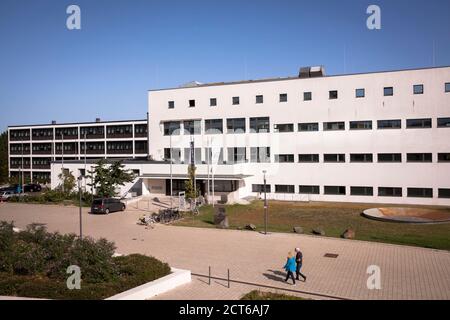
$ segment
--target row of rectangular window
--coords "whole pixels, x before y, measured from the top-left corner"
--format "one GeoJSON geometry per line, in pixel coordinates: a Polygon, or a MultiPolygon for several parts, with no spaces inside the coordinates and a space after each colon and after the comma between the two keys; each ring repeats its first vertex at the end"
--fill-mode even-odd
{"type": "MultiPolygon", "coordinates": [[[[407,197],[414,198],[433,198],[433,188],[407,188],[407,197]]],[[[403,189],[400,187],[378,187],[378,197],[403,197],[403,189]]],[[[350,195],[355,196],[374,196],[374,188],[366,186],[350,186],[350,195]]],[[[324,186],[324,195],[347,195],[347,188],[344,186],[324,186]]],[[[320,186],[314,185],[300,185],[298,189],[298,194],[320,195],[320,186]]],[[[295,194],[295,185],[275,185],[274,193],[289,194],[295,194]]],[[[270,184],[265,185],[261,184],[252,184],[252,192],[257,193],[265,193],[263,192],[271,193],[272,189],[270,184]]],[[[450,198],[450,189],[438,188],[438,198],[450,198]]]]}
{"type": "MultiPolygon", "coordinates": [[[[271,163],[271,152],[270,147],[250,147],[250,163],[271,163]]],[[[227,162],[231,164],[248,162],[246,147],[232,147],[227,148],[228,154],[227,162]]],[[[432,153],[407,153],[407,162],[412,163],[432,163],[432,153]]],[[[402,163],[402,153],[377,153],[378,163],[402,163]]],[[[373,163],[373,154],[360,153],[362,154],[350,154],[350,163],[373,163]]],[[[323,154],[323,163],[346,163],[346,154],[323,154]]],[[[320,154],[298,154],[298,163],[319,163],[320,154]]],[[[274,159],[275,163],[295,163],[295,154],[275,154],[274,159]]],[[[165,159],[173,158],[176,162],[181,162],[181,148],[172,148],[173,157],[170,156],[170,148],[165,148],[165,159]]],[[[450,162],[450,153],[438,153],[438,162],[450,162]]],[[[201,148],[195,148],[195,163],[199,164],[202,163],[201,156],[201,148]]],[[[205,157],[207,162],[211,162],[211,148],[205,148],[205,157]]],[[[185,148],[185,163],[190,163],[189,159],[190,155],[189,148],[185,148]]],[[[223,163],[223,148],[221,148],[218,160],[219,163],[223,163]]]]}
{"type": "MultiPolygon", "coordinates": [[[[402,153],[378,153],[378,163],[402,163],[402,153]]],[[[432,153],[407,153],[407,162],[432,162],[432,153]]],[[[350,162],[357,163],[373,163],[373,154],[366,154],[362,153],[360,154],[350,154],[350,162]]],[[[323,157],[325,163],[346,163],[346,154],[324,154],[323,157]]],[[[298,154],[298,163],[319,163],[319,154],[298,154]]],[[[275,154],[275,162],[280,163],[294,163],[295,154],[275,154]]],[[[450,153],[438,153],[438,162],[450,162],[450,153]]]]}
{"type": "MultiPolygon", "coordinates": [[[[250,133],[270,133],[270,117],[260,117],[258,118],[250,118],[250,133]]],[[[247,132],[246,123],[246,118],[231,118],[226,120],[227,134],[243,134],[247,132]]],[[[205,134],[223,134],[223,119],[205,119],[205,134]]],[[[406,129],[432,128],[432,118],[423,118],[421,119],[406,119],[406,129]]],[[[201,120],[189,120],[183,122],[185,135],[201,135],[201,120]]],[[[398,119],[392,120],[377,120],[377,129],[402,129],[402,120],[398,119]]],[[[181,132],[181,121],[164,122],[164,135],[179,135],[181,132]]],[[[364,121],[350,121],[349,126],[350,130],[373,130],[373,120],[366,120],[364,121]]],[[[336,122],[323,122],[323,131],[342,131],[346,129],[346,123],[341,120],[336,122]]],[[[311,123],[298,123],[298,132],[310,132],[319,131],[319,123],[313,122],[311,123]]],[[[274,124],[274,132],[279,133],[285,133],[294,132],[294,124],[290,123],[284,124],[274,124]]],[[[437,118],[437,128],[450,128],[450,117],[446,118],[437,118]]]]}
{"type": "MultiPolygon", "coordinates": [[[[413,86],[413,94],[415,95],[424,94],[424,84],[418,84],[413,86]]],[[[394,96],[394,87],[383,87],[383,96],[394,96]]],[[[355,90],[355,98],[365,98],[365,88],[359,88],[355,90]]],[[[329,90],[329,99],[334,100],[338,99],[338,90],[329,90]]],[[[282,92],[279,96],[279,103],[288,102],[288,94],[282,92]]],[[[312,92],[303,92],[303,101],[312,101],[312,92]]],[[[264,104],[264,95],[255,95],[255,104],[264,104]]],[[[232,105],[240,105],[240,97],[236,96],[232,98],[232,105]]],[[[192,99],[188,101],[188,106],[191,108],[196,106],[196,100],[192,99]]],[[[217,98],[210,98],[210,106],[217,106],[217,98]]],[[[168,109],[175,109],[175,101],[168,101],[168,109]]],[[[450,92],[450,83],[445,83],[445,91],[446,93],[450,92]]]]}

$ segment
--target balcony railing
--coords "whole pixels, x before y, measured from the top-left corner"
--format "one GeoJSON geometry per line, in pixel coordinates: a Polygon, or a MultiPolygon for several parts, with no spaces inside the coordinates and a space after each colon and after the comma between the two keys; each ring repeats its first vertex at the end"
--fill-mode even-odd
{"type": "Polygon", "coordinates": [[[11,136],[10,139],[10,141],[30,141],[30,136],[26,136],[22,137],[18,136],[11,136]]]}
{"type": "Polygon", "coordinates": [[[48,135],[50,136],[33,136],[32,139],[34,141],[52,140],[53,140],[53,135],[48,135]]]}
{"type": "MultiPolygon", "coordinates": [[[[11,150],[10,153],[10,155],[21,155],[22,153],[22,151],[20,150],[11,150]]],[[[23,153],[25,155],[30,155],[30,150],[28,149],[29,150],[24,150],[23,153]]]]}
{"type": "Polygon", "coordinates": [[[131,154],[133,153],[132,149],[125,149],[121,150],[112,149],[108,150],[107,149],[107,154],[131,154]]]}
{"type": "Polygon", "coordinates": [[[133,133],[131,132],[127,133],[109,133],[107,134],[107,138],[131,138],[133,137],[133,133]]]}
{"type": "Polygon", "coordinates": [[[40,164],[33,164],[33,169],[50,169],[51,167],[51,165],[49,164],[44,165],[40,164]]]}
{"type": "Polygon", "coordinates": [[[50,155],[52,154],[52,150],[50,149],[48,150],[33,150],[32,153],[34,155],[50,155]]]}

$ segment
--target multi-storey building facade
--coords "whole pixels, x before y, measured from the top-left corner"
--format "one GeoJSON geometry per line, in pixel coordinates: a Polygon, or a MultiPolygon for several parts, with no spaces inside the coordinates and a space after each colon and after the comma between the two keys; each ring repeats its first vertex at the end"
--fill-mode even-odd
{"type": "Polygon", "coordinates": [[[50,124],[21,126],[8,126],[9,146],[9,173],[11,177],[17,177],[17,181],[23,175],[25,181],[49,183],[51,179],[51,162],[57,161],[90,160],[104,158],[134,158],[147,157],[148,150],[147,127],[147,120],[101,122],[98,118],[96,122],[58,124],[54,123],[50,124]]]}
{"type": "MultiPolygon", "coordinates": [[[[196,166],[197,187],[204,194],[217,197],[227,195],[229,202],[262,194],[265,177],[268,197],[272,199],[300,201],[330,201],[438,205],[450,205],[450,67],[433,68],[330,76],[323,75],[320,69],[308,70],[297,77],[225,83],[203,84],[194,83],[185,87],[149,91],[149,155],[152,161],[127,161],[126,166],[138,173],[142,192],[152,195],[176,194],[184,189],[188,166],[192,159],[196,166]]],[[[55,163],[52,175],[61,171],[61,163],[55,163]]]]}
{"type": "MultiPolygon", "coordinates": [[[[172,145],[172,157],[180,168],[175,171],[180,174],[186,171],[184,163],[189,159],[190,142],[194,140],[197,171],[204,178],[207,174],[208,153],[212,145],[220,151],[214,173],[224,179],[219,186],[236,198],[259,194],[263,189],[263,177],[265,172],[269,196],[276,199],[391,203],[450,204],[450,67],[332,76],[301,75],[297,78],[292,78],[199,85],[192,87],[149,91],[149,131],[152,141],[149,152],[156,161],[171,157],[168,145],[172,145]]],[[[156,178],[153,183],[160,184],[156,178]]]]}

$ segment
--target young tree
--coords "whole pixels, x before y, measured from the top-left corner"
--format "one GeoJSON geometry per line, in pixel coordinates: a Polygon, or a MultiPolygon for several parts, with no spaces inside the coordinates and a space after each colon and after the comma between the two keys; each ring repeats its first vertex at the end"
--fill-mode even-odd
{"type": "Polygon", "coordinates": [[[195,187],[195,179],[196,167],[193,165],[189,165],[188,170],[188,179],[185,183],[186,194],[185,197],[190,201],[197,198],[199,193],[198,192],[195,187]]]}
{"type": "Polygon", "coordinates": [[[121,161],[113,162],[110,166],[105,159],[102,159],[97,162],[95,167],[93,171],[88,171],[90,180],[91,179],[92,183],[88,185],[96,189],[96,195],[100,197],[111,197],[116,196],[116,187],[125,185],[125,183],[131,182],[135,179],[135,175],[127,170],[124,170],[124,166],[121,161]]]}
{"type": "Polygon", "coordinates": [[[73,174],[68,170],[63,170],[63,172],[58,175],[58,177],[61,181],[62,182],[58,185],[57,190],[66,194],[67,195],[71,194],[76,185],[76,180],[73,174]]]}

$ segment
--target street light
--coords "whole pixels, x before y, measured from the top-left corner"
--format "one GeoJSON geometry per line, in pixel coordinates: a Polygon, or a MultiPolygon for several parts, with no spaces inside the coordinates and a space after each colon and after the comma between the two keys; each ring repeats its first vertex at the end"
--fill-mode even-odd
{"type": "Polygon", "coordinates": [[[80,239],[82,239],[82,191],[81,193],[82,187],[82,181],[83,177],[80,175],[78,178],[78,183],[79,201],[79,221],[80,235],[80,239]]]}
{"type": "Polygon", "coordinates": [[[264,234],[267,235],[268,213],[268,207],[266,191],[267,190],[266,185],[266,170],[263,170],[264,188],[264,227],[265,229],[264,234]]]}

